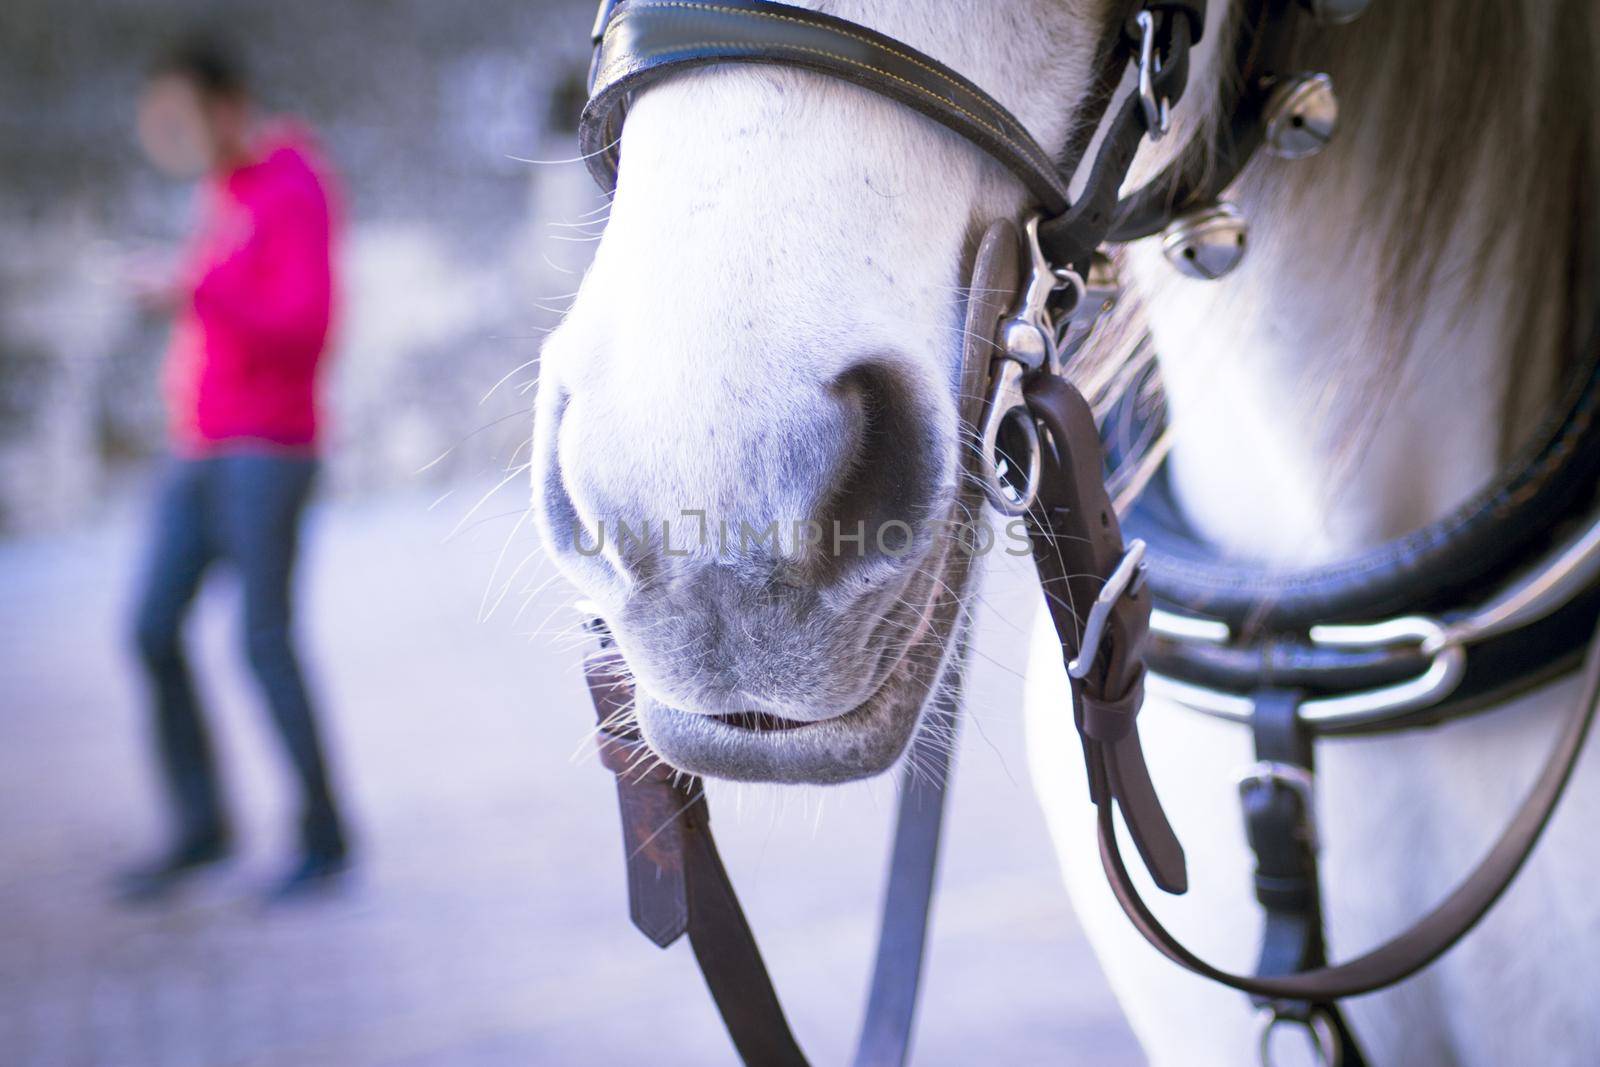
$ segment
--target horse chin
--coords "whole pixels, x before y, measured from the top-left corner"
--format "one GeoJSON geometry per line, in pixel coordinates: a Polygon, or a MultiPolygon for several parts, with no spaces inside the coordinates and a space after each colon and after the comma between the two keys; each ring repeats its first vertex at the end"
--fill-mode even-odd
{"type": "Polygon", "coordinates": [[[714,715],[684,711],[655,699],[642,686],[637,693],[636,717],[645,740],[663,760],[683,771],[715,779],[786,784],[836,784],[874,776],[891,768],[907,748],[950,662],[963,616],[962,606],[973,568],[957,531],[946,533],[936,557],[909,583],[901,602],[919,605],[901,630],[911,634],[871,695],[844,713],[809,721],[778,719],[764,714],[714,715]]]}

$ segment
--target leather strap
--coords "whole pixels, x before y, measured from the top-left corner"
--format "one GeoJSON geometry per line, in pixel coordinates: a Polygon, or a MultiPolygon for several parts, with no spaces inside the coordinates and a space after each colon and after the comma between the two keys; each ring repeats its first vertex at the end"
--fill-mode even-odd
{"type": "MultiPolygon", "coordinates": [[[[1318,623],[1369,620],[1418,611],[1444,615],[1480,599],[1487,588],[1504,580],[1593,503],[1600,479],[1600,317],[1592,330],[1574,339],[1575,372],[1549,415],[1495,481],[1442,519],[1350,558],[1310,568],[1266,567],[1219,552],[1189,527],[1172,498],[1165,473],[1158,473],[1127,516],[1128,531],[1148,543],[1152,584],[1160,601],[1176,610],[1224,619],[1240,634],[1298,632],[1318,623]]],[[[1157,415],[1138,415],[1130,408],[1115,414],[1109,430],[1120,437],[1140,436],[1157,415]]]]}
{"type": "Polygon", "coordinates": [[[804,1067],[806,1063],[780,1006],[751,931],[736,898],[712,838],[702,782],[694,776],[679,774],[656,758],[628,722],[635,693],[621,654],[609,646],[587,657],[585,671],[598,719],[597,739],[602,763],[616,775],[627,869],[630,914],[636,926],[660,947],[666,948],[687,931],[694,954],[734,1044],[746,1063],[804,1067]]]}
{"type": "Polygon", "coordinates": [[[1600,703],[1600,635],[1598,631],[1589,644],[1581,679],[1579,697],[1535,783],[1501,837],[1471,874],[1429,914],[1399,936],[1348,962],[1281,977],[1258,977],[1231,973],[1201,960],[1165,929],[1143,901],[1126,868],[1108,808],[1100,808],[1098,833],[1102,862],[1118,902],[1140,932],[1163,955],[1199,975],[1244,992],[1275,999],[1323,1001],[1366,993],[1392,985],[1431,963],[1470,931],[1511,883],[1533,849],[1558,802],[1580,754],[1600,703]]]}
{"type": "MultiPolygon", "coordinates": [[[[1136,153],[1149,131],[1144,108],[1138,93],[1130,93],[1116,109],[1104,135],[1078,201],[1065,211],[1055,212],[1040,225],[1040,246],[1053,264],[1071,267],[1086,278],[1092,253],[1107,239],[1119,213],[1119,193],[1136,153]]],[[[1174,105],[1182,96],[1187,85],[1190,47],[1198,40],[1204,25],[1204,3],[1175,12],[1161,23],[1159,48],[1160,70],[1152,79],[1156,97],[1174,105]]]]}
{"type": "MultiPolygon", "coordinates": [[[[1298,712],[1302,694],[1292,690],[1265,690],[1256,694],[1251,724],[1258,763],[1240,785],[1247,839],[1256,859],[1255,895],[1263,910],[1263,930],[1255,973],[1259,976],[1280,976],[1322,967],[1327,961],[1318,858],[1318,828],[1314,798],[1314,741],[1298,712]]],[[[1290,1020],[1312,1028],[1320,1023],[1328,1027],[1329,1067],[1365,1067],[1365,1060],[1353,1033],[1336,1002],[1286,1001],[1254,996],[1257,1005],[1271,1012],[1273,1020],[1290,1020]]]]}
{"type": "MultiPolygon", "coordinates": [[[[1047,434],[1037,505],[1027,517],[1033,553],[1050,613],[1062,645],[1064,664],[1078,659],[1087,618],[1106,581],[1122,560],[1123,545],[1119,524],[1102,482],[1102,455],[1092,411],[1077,389],[1062,378],[1043,374],[1032,381],[1027,392],[1028,406],[1047,434]]],[[[1160,887],[1174,894],[1187,891],[1184,853],[1153,789],[1139,742],[1136,719],[1141,702],[1144,669],[1140,653],[1152,609],[1147,591],[1135,586],[1113,604],[1099,652],[1085,677],[1073,679],[1074,712],[1087,760],[1091,798],[1107,819],[1114,800],[1146,865],[1160,887]]]]}
{"type": "Polygon", "coordinates": [[[902,1067],[908,1060],[931,907],[941,829],[959,708],[953,696],[960,691],[960,669],[952,667],[953,673],[934,711],[934,727],[924,726],[915,739],[910,761],[903,777],[888,880],[882,898],[879,936],[866,1009],[853,1060],[854,1067],[902,1067]]]}
{"type": "Polygon", "coordinates": [[[866,27],[804,8],[755,0],[624,0],[613,6],[600,43],[591,90],[580,125],[580,147],[597,182],[607,189],[615,186],[623,112],[628,97],[674,73],[711,65],[750,63],[798,67],[845,80],[902,103],[953,130],[1007,166],[1052,214],[1064,210],[1068,202],[1067,187],[1050,156],[1008,111],[983,90],[938,61],[866,27]]]}
{"type": "MultiPolygon", "coordinates": [[[[633,685],[620,653],[609,645],[585,659],[585,671],[598,719],[597,739],[602,763],[616,775],[627,869],[630,914],[636,926],[660,947],[666,948],[685,933],[726,1028],[744,1063],[761,1067],[805,1067],[807,1062],[792,1032],[715,843],[701,779],[674,771],[655,756],[631,724],[633,685]]],[[[855,1067],[901,1067],[907,1060],[933,890],[951,752],[949,742],[926,727],[918,734],[911,763],[903,776],[889,877],[884,895],[880,933],[867,1008],[854,1061],[855,1067]]],[[[955,722],[956,704],[947,698],[935,712],[941,724],[955,722]]]]}
{"type": "MultiPolygon", "coordinates": [[[[937,60],[863,26],[808,9],[755,0],[605,0],[597,16],[589,98],[580,121],[580,149],[595,180],[608,191],[615,187],[620,159],[620,139],[627,103],[634,95],[674,73],[732,62],[796,67],[842,79],[906,105],[961,135],[1015,174],[1049,217],[1041,231],[1041,244],[1054,263],[1087,273],[1090,255],[1106,237],[1118,215],[1118,194],[1148,124],[1137,93],[1116,108],[1078,203],[1072,203],[1067,190],[1078,159],[1069,145],[1070,166],[1064,170],[1011,113],[975,84],[937,60]]],[[[1170,106],[1179,102],[1187,83],[1190,47],[1199,40],[1205,24],[1205,0],[1121,0],[1094,81],[1100,88],[1137,56],[1142,33],[1135,15],[1150,13],[1158,68],[1152,79],[1154,94],[1170,106]]],[[[1105,104],[1104,94],[1091,93],[1092,119],[1105,104]]]]}

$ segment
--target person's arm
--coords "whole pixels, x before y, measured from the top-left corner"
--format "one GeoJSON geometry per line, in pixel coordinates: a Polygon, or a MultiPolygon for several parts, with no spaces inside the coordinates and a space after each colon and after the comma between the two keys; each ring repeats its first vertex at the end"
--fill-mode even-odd
{"type": "Polygon", "coordinates": [[[193,289],[195,310],[202,321],[218,321],[242,339],[251,361],[314,361],[327,333],[331,296],[328,205],[322,191],[309,181],[279,190],[252,207],[252,234],[240,249],[205,273],[193,289]]]}

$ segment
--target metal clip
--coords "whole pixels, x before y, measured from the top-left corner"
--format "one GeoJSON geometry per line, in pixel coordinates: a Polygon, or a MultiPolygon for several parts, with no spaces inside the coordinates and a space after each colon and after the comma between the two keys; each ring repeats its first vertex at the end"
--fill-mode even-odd
{"type": "Polygon", "coordinates": [[[1078,287],[1072,313],[1064,317],[1058,327],[1056,348],[1058,361],[1063,367],[1069,364],[1092,335],[1102,317],[1111,311],[1120,295],[1120,283],[1110,258],[1099,250],[1093,254],[1087,278],[1080,281],[1075,273],[1067,272],[1078,287]]]}
{"type": "Polygon", "coordinates": [[[1000,351],[996,358],[980,433],[984,460],[980,469],[990,503],[1010,518],[1024,515],[1035,501],[1042,460],[1038,431],[1026,403],[1023,385],[1032,373],[1060,373],[1060,361],[1049,304],[1053,295],[1065,286],[1075,290],[1067,306],[1069,313],[1076,308],[1083,294],[1083,283],[1074,272],[1054,269],[1042,250],[1038,233],[1040,218],[1035,214],[1024,223],[1030,255],[1030,269],[1018,303],[999,326],[1000,351]]]}
{"type": "Polygon", "coordinates": [[[1078,294],[1082,293],[1082,284],[1073,271],[1055,271],[1043,252],[1038,232],[1041,220],[1037,214],[1026,219],[1025,229],[1030,257],[1029,274],[1017,306],[1000,325],[1000,339],[1005,356],[1021,364],[1029,372],[1047,368],[1051,373],[1059,372],[1049,303],[1053,294],[1064,285],[1077,284],[1078,294]]]}
{"type": "Polygon", "coordinates": [[[1157,98],[1154,79],[1162,73],[1161,61],[1155,50],[1155,38],[1154,17],[1148,10],[1141,10],[1134,17],[1140,31],[1140,48],[1138,64],[1138,89],[1145,120],[1147,134],[1152,142],[1160,140],[1170,129],[1170,103],[1164,96],[1157,98]]]}
{"type": "Polygon", "coordinates": [[[1125,595],[1136,594],[1143,583],[1145,571],[1143,561],[1146,545],[1141,539],[1134,539],[1128,544],[1121,560],[1106,581],[1090,610],[1085,626],[1078,654],[1068,665],[1068,675],[1075,679],[1085,678],[1093,667],[1106,631],[1110,613],[1125,595]]]}

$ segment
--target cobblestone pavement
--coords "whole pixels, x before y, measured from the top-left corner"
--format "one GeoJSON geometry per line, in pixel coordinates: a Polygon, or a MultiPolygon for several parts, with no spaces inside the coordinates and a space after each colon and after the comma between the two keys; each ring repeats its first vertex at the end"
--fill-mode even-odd
{"type": "MultiPolygon", "coordinates": [[[[503,1064],[725,1064],[734,1061],[685,946],[657,952],[626,923],[612,785],[582,744],[589,715],[575,667],[576,648],[537,631],[571,622],[558,588],[521,601],[548,576],[507,489],[448,543],[444,539],[475,498],[463,491],[433,506],[423,493],[319,506],[306,565],[303,636],[362,851],[358,880],[342,896],[286,908],[264,909],[258,894],[287,854],[287,800],[278,754],[235,651],[231,591],[222,581],[204,595],[193,636],[242,838],[239,860],[166,907],[128,911],[107,901],[106,876],[157,843],[160,828],[134,683],[118,629],[140,533],[132,508],[73,533],[0,545],[0,1063],[13,1067],[365,1067],[485,1067],[503,1064]],[[485,622],[481,611],[514,572],[507,598],[485,622]]],[[[973,717],[965,729],[916,1051],[918,1064],[1135,1064],[1140,1058],[1067,907],[1028,783],[1013,699],[1021,653],[1004,647],[1009,623],[992,610],[975,671],[973,717]]],[[[763,790],[713,795],[723,846],[801,1038],[819,1063],[844,1061],[863,991],[893,791],[881,782],[827,793],[763,790]]]]}

